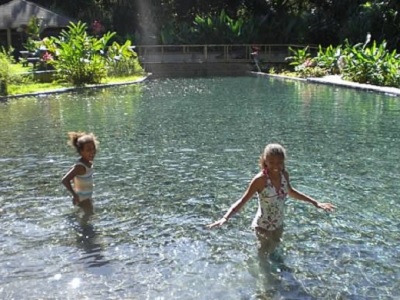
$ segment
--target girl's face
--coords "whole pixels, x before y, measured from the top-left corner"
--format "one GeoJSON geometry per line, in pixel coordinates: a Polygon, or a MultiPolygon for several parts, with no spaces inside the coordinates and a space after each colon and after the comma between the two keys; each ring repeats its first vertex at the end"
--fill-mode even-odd
{"type": "Polygon", "coordinates": [[[283,157],[280,155],[271,155],[267,156],[265,161],[267,169],[271,172],[274,173],[279,173],[283,171],[284,169],[284,157],[283,157]]]}
{"type": "Polygon", "coordinates": [[[84,144],[80,152],[81,157],[85,160],[90,162],[93,161],[96,154],[96,148],[94,142],[89,142],[84,144]]]}

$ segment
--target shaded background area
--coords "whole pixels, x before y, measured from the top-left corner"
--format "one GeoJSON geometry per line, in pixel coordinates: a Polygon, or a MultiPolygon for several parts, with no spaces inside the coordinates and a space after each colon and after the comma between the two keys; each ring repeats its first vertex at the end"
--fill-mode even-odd
{"type": "MultiPolygon", "coordinates": [[[[296,43],[327,46],[331,44],[336,45],[343,43],[346,39],[352,44],[363,42],[368,32],[372,34],[372,39],[380,43],[386,40],[390,49],[399,48],[400,24],[399,19],[400,3],[395,0],[379,1],[353,0],[329,1],[300,0],[282,1],[260,1],[256,0],[234,1],[197,1],[173,0],[132,1],[124,0],[73,0],[69,1],[57,0],[32,0],[32,2],[66,17],[92,24],[96,20],[100,21],[106,31],[116,31],[121,39],[129,38],[136,44],[200,44],[227,43],[240,44],[259,43],[263,44],[296,43]],[[222,11],[228,15],[230,19],[220,19],[222,11]],[[213,26],[207,26],[210,20],[213,26]]],[[[9,1],[1,0],[0,5],[9,1]]]]}
{"type": "Polygon", "coordinates": [[[69,25],[69,23],[74,21],[74,19],[63,16],[49,10],[34,3],[23,0],[14,0],[0,5],[0,39],[3,45],[7,47],[13,46],[18,52],[24,49],[24,43],[26,42],[29,35],[28,30],[28,24],[31,22],[32,18],[36,18],[38,22],[40,38],[43,38],[47,36],[58,35],[61,30],[69,25]]]}

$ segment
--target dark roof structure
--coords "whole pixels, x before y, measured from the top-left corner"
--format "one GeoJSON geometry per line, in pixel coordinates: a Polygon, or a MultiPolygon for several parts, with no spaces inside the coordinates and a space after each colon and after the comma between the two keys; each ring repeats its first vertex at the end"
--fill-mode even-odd
{"type": "Polygon", "coordinates": [[[28,1],[22,0],[13,0],[5,4],[0,5],[0,30],[15,29],[28,24],[29,20],[33,17],[37,18],[42,22],[42,26],[46,28],[50,27],[55,28],[67,27],[72,19],[62,16],[38,5],[28,1]]]}

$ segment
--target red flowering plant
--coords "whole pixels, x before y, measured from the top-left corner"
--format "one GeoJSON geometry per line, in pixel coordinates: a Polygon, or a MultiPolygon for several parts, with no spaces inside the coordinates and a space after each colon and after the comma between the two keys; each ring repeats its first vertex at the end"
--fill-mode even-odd
{"type": "Polygon", "coordinates": [[[42,59],[43,62],[48,63],[52,61],[53,61],[53,57],[52,54],[46,51],[43,55],[41,59],[42,59]]]}
{"type": "Polygon", "coordinates": [[[100,21],[96,20],[94,20],[91,26],[92,32],[95,37],[98,37],[102,35],[102,34],[105,30],[104,26],[102,25],[100,21]]]}
{"type": "Polygon", "coordinates": [[[307,58],[302,65],[306,68],[309,67],[315,67],[316,65],[315,60],[311,59],[312,58],[307,58]]]}
{"type": "Polygon", "coordinates": [[[40,64],[39,69],[42,70],[52,70],[54,69],[52,63],[53,65],[54,59],[54,58],[52,54],[50,52],[46,51],[45,51],[40,58],[40,64]]]}
{"type": "Polygon", "coordinates": [[[316,59],[311,57],[311,54],[308,46],[304,48],[292,49],[294,48],[289,47],[290,52],[294,55],[285,58],[290,61],[289,65],[294,66],[294,70],[297,76],[305,78],[310,77],[321,77],[326,75],[326,70],[318,66],[316,59]]]}

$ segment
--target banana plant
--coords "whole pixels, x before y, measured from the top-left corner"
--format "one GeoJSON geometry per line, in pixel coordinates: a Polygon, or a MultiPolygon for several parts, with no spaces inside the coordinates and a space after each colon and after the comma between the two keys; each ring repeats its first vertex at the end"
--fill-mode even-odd
{"type": "Polygon", "coordinates": [[[108,49],[106,54],[108,75],[115,76],[127,76],[142,71],[138,60],[137,53],[133,49],[132,44],[130,40],[126,40],[126,42],[122,45],[114,41],[108,49]]]}
{"type": "Polygon", "coordinates": [[[338,74],[340,73],[340,69],[338,65],[338,61],[340,60],[343,54],[342,46],[340,45],[336,47],[334,47],[330,45],[324,49],[320,44],[319,46],[318,53],[316,59],[317,65],[324,69],[329,70],[327,71],[331,74],[338,74]]]}
{"type": "Polygon", "coordinates": [[[291,47],[289,47],[289,51],[292,53],[292,56],[286,57],[286,60],[290,61],[289,65],[296,66],[294,67],[302,65],[311,58],[311,55],[309,51],[309,47],[307,45],[305,48],[301,48],[295,49],[291,47]]]}
{"type": "Polygon", "coordinates": [[[386,42],[384,41],[378,46],[375,40],[370,47],[365,47],[358,45],[351,48],[346,58],[346,66],[344,70],[344,78],[357,82],[364,83],[368,83],[376,85],[389,85],[399,87],[400,75],[398,68],[400,64],[398,55],[395,50],[391,52],[386,49],[386,42]]]}
{"type": "Polygon", "coordinates": [[[91,36],[87,33],[87,25],[79,21],[77,24],[71,23],[66,30],[62,31],[59,38],[55,38],[54,42],[57,46],[57,58],[54,63],[54,65],[61,79],[71,82],[73,84],[78,86],[86,84],[99,83],[106,77],[106,60],[103,54],[106,52],[107,42],[116,34],[108,32],[99,38],[91,36]]]}

